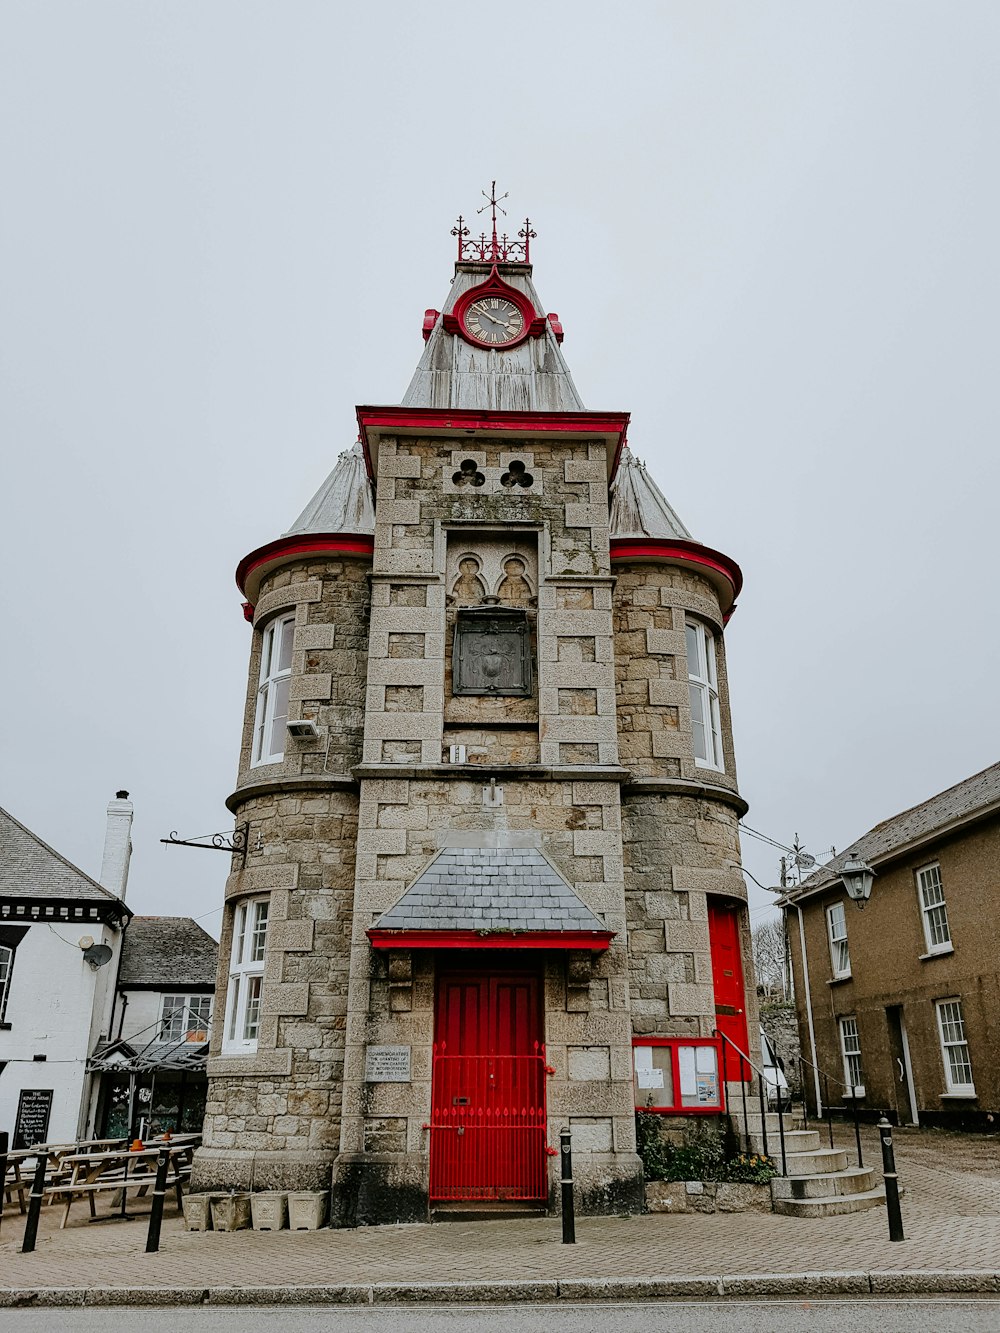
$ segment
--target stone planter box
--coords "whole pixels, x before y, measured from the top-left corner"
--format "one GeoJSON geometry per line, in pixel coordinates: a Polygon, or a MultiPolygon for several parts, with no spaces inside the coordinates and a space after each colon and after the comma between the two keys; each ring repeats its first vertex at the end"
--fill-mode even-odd
{"type": "Polygon", "coordinates": [[[700,1181],[668,1182],[656,1181],[645,1184],[645,1211],[652,1213],[700,1213],[772,1212],[771,1185],[700,1181]]]}
{"type": "Polygon", "coordinates": [[[251,1223],[251,1210],[250,1195],[246,1193],[234,1193],[230,1194],[212,1196],[211,1201],[212,1224],[215,1231],[230,1232],[249,1228],[251,1223]]]}
{"type": "Polygon", "coordinates": [[[288,1223],[288,1193],[283,1191],[262,1191],[251,1195],[251,1209],[253,1229],[257,1231],[274,1231],[284,1229],[288,1223]]]}
{"type": "Polygon", "coordinates": [[[222,1196],[209,1193],[183,1195],[182,1203],[185,1229],[195,1231],[206,1231],[212,1229],[211,1204],[213,1200],[222,1196]]]}
{"type": "Polygon", "coordinates": [[[289,1227],[293,1231],[318,1229],[323,1226],[326,1216],[327,1202],[329,1191],[295,1191],[288,1194],[288,1205],[289,1227]]]}

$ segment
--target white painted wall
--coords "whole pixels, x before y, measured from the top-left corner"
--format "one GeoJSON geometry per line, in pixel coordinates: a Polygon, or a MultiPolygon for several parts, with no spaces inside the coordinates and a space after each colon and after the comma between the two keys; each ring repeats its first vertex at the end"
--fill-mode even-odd
{"type": "Polygon", "coordinates": [[[34,923],[16,949],[6,1015],[9,1030],[0,1030],[0,1062],[8,1062],[0,1078],[0,1129],[7,1129],[13,1137],[20,1090],[51,1088],[54,1092],[48,1140],[71,1141],[90,1130],[86,1122],[91,1077],[86,1070],[86,1060],[96,1043],[109,989],[114,987],[121,932],[93,923],[54,924],[34,923]],[[85,934],[113,949],[112,961],[97,971],[87,963],[77,942],[85,934]],[[33,1059],[44,1054],[44,1062],[33,1059]]]}

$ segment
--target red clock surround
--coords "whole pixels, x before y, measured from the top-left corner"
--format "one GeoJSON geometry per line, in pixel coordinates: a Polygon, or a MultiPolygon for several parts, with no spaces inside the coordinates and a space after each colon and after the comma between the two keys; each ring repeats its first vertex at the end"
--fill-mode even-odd
{"type": "Polygon", "coordinates": [[[535,310],[530,300],[521,292],[503,280],[494,264],[488,277],[483,283],[471,288],[459,297],[452,312],[443,316],[442,323],[446,332],[459,335],[472,345],[483,350],[506,351],[521,344],[529,337],[539,337],[544,333],[545,321],[535,310]],[[517,306],[522,318],[522,327],[520,333],[509,341],[499,345],[484,342],[474,336],[468,329],[466,320],[470,307],[476,302],[490,296],[501,297],[517,306]]]}

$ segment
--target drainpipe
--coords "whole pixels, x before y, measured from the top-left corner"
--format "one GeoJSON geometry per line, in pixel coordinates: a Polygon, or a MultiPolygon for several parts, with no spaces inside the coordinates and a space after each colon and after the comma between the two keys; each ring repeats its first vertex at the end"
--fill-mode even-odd
{"type": "Polygon", "coordinates": [[[817,1117],[821,1117],[823,1113],[816,1045],[811,992],[803,917],[801,906],[796,903],[803,974],[803,986],[805,994],[807,1016],[817,1113],[817,1117]]]}

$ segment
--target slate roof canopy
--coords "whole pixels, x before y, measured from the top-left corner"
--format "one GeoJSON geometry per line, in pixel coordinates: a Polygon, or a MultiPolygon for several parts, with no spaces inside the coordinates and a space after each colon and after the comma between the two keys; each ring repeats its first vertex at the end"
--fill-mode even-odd
{"type": "Polygon", "coordinates": [[[793,901],[834,885],[841,868],[853,851],[874,866],[910,848],[944,835],[952,829],[993,810],[1000,811],[1000,762],[931,798],[876,825],[860,838],[851,842],[847,849],[778,899],[778,905],[793,901]]]}
{"type": "Polygon", "coordinates": [[[693,540],[691,535],[643,464],[627,447],[622,452],[613,487],[610,515],[610,534],[612,538],[646,536],[651,538],[693,540]]]}
{"type": "Polygon", "coordinates": [[[208,989],[215,986],[218,956],[218,944],[193,918],[166,916],[136,916],[125,931],[118,986],[163,990],[208,989]]]}
{"type": "Polygon", "coordinates": [[[129,910],[121,900],[46,844],[5,810],[0,807],[0,899],[24,901],[35,900],[53,900],[61,902],[97,903],[109,907],[117,904],[123,917],[130,915],[129,910]]]}
{"type": "Polygon", "coordinates": [[[357,442],[348,450],[341,453],[333,469],[323,484],[284,536],[288,537],[300,534],[341,533],[373,534],[375,523],[371,484],[368,476],[361,444],[357,442]]]}
{"type": "Polygon", "coordinates": [[[586,906],[572,888],[537,849],[529,847],[505,848],[449,848],[443,849],[409,887],[399,901],[378,919],[372,931],[406,931],[504,933],[591,933],[611,937],[606,923],[586,906]]]}

